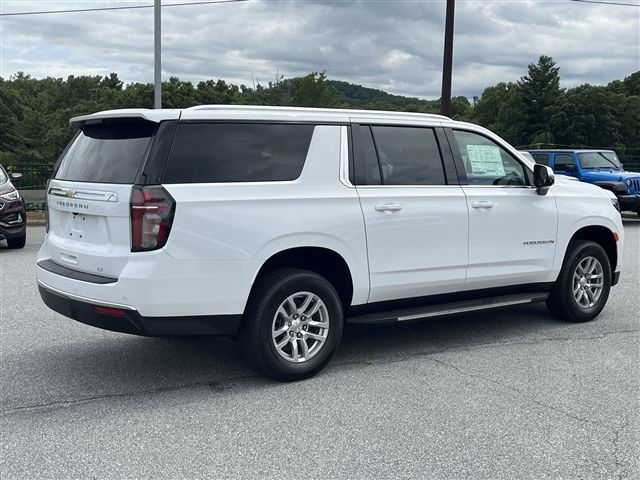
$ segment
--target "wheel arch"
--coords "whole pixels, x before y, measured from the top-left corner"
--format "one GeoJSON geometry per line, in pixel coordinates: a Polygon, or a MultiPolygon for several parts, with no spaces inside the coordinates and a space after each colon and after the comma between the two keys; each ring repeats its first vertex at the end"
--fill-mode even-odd
{"type": "Polygon", "coordinates": [[[249,295],[250,299],[260,278],[276,270],[284,268],[298,268],[313,271],[326,278],[334,287],[340,298],[345,315],[352,302],[354,291],[354,284],[352,272],[347,262],[341,254],[329,248],[317,246],[299,246],[282,250],[273,254],[263,262],[256,274],[249,295]]]}
{"type": "Polygon", "coordinates": [[[615,272],[618,264],[618,258],[617,241],[614,232],[606,226],[598,225],[591,225],[587,226],[584,226],[576,231],[569,240],[569,244],[575,240],[589,240],[599,244],[605,250],[611,266],[611,272],[615,272]]]}

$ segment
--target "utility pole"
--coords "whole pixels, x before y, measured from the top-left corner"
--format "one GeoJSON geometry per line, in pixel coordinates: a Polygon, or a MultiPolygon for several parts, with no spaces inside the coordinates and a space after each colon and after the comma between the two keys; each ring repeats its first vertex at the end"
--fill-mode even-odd
{"type": "Polygon", "coordinates": [[[446,9],[445,33],[443,66],[442,83],[441,100],[441,114],[451,117],[451,96],[452,74],[453,50],[454,24],[454,20],[455,0],[447,0],[446,9]]]}
{"type": "Polygon", "coordinates": [[[154,0],[154,109],[162,108],[161,83],[161,0],[154,0]]]}

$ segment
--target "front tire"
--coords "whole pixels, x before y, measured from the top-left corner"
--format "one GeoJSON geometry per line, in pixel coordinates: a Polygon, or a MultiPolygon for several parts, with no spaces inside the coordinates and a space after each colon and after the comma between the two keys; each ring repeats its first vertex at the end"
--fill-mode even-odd
{"type": "Polygon", "coordinates": [[[563,320],[574,322],[584,322],[592,320],[601,312],[607,301],[611,286],[611,268],[608,257],[602,246],[592,241],[579,240],[569,243],[563,267],[547,301],[547,306],[554,315],[563,320]]]}
{"type": "Polygon", "coordinates": [[[311,377],[325,368],[340,342],[343,330],[343,310],[339,295],[329,281],[315,272],[297,269],[284,269],[270,273],[258,280],[247,306],[244,320],[239,336],[241,346],[245,354],[258,371],[277,380],[290,381],[311,377]]]}

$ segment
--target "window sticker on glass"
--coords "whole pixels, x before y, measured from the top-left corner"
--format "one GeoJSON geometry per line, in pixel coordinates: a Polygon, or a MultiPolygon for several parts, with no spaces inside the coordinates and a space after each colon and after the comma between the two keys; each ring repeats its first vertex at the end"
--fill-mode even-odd
{"type": "Polygon", "coordinates": [[[467,145],[467,152],[473,175],[484,176],[501,177],[505,175],[504,165],[502,161],[501,154],[499,148],[495,146],[483,145],[467,145]]]}

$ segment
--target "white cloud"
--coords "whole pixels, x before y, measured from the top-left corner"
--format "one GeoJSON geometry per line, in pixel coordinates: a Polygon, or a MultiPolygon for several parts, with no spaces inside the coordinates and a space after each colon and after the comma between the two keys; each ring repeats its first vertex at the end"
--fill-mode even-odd
{"type": "MultiPolygon", "coordinates": [[[[263,82],[271,81],[278,71],[288,77],[326,69],[329,77],[383,89],[395,93],[435,99],[440,93],[444,14],[444,1],[297,1],[257,0],[241,3],[163,8],[163,79],[173,75],[192,82],[212,77],[250,85],[255,78],[263,82]]],[[[457,1],[453,95],[479,95],[485,87],[500,81],[515,81],[526,72],[526,66],[543,54],[553,56],[559,65],[564,87],[586,82],[599,84],[620,78],[640,69],[640,8],[585,4],[565,0],[543,1],[457,1]]],[[[8,77],[21,69],[35,77],[118,73],[124,81],[151,82],[153,77],[153,9],[100,12],[1,17],[0,76],[8,77]]],[[[35,1],[1,0],[2,12],[79,8],[133,4],[150,4],[150,0],[106,1],[35,1]]]]}

